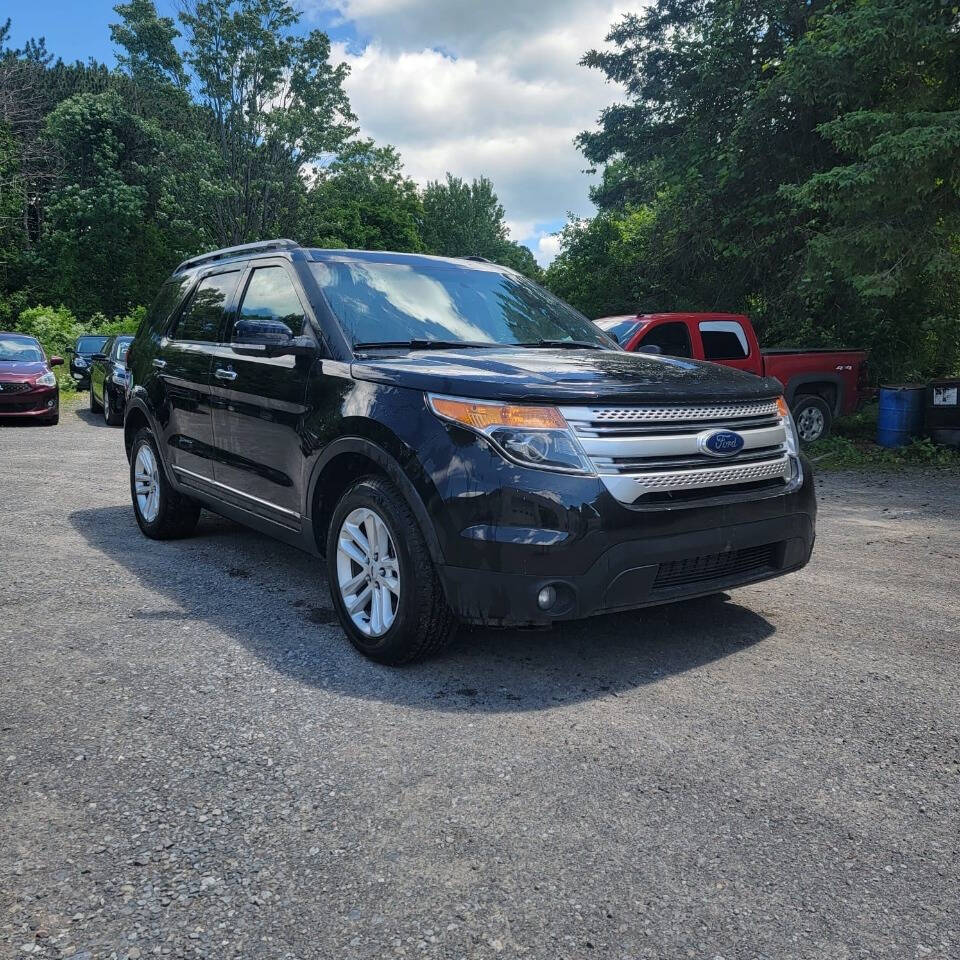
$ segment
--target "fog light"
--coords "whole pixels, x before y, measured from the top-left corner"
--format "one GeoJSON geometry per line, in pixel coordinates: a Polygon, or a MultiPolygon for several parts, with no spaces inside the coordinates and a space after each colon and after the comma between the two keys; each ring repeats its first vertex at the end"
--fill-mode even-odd
{"type": "Polygon", "coordinates": [[[556,600],[557,595],[554,587],[549,585],[542,588],[537,595],[537,603],[540,609],[546,610],[553,606],[556,600]]]}
{"type": "Polygon", "coordinates": [[[52,408],[55,404],[55,400],[51,398],[47,402],[46,406],[48,407],[46,408],[52,408]]]}

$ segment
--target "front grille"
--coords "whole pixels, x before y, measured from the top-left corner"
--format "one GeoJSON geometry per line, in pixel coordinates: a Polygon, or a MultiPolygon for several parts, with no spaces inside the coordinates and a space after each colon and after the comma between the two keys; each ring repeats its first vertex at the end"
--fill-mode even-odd
{"type": "Polygon", "coordinates": [[[654,590],[694,584],[737,576],[747,578],[762,573],[774,567],[774,555],[777,544],[764,545],[680,560],[661,563],[654,584],[654,590]]]}
{"type": "Polygon", "coordinates": [[[6,394],[26,392],[34,389],[33,384],[28,382],[0,382],[0,394],[6,394]]]}
{"type": "Polygon", "coordinates": [[[737,495],[749,495],[751,484],[768,493],[771,484],[785,485],[794,474],[794,465],[787,448],[787,433],[775,399],[691,404],[565,407],[560,409],[609,491],[620,501],[631,505],[657,501],[672,493],[683,494],[684,501],[724,494],[724,488],[737,487],[737,495]],[[712,456],[705,443],[711,430],[731,430],[743,439],[742,449],[730,457],[712,456]]]}
{"type": "Polygon", "coordinates": [[[737,419],[750,417],[773,416],[777,413],[777,400],[764,400],[753,402],[720,403],[704,405],[649,405],[629,407],[594,407],[588,411],[594,421],[603,423],[612,422],[661,422],[666,421],[681,422],[737,419]]]}
{"type": "Polygon", "coordinates": [[[16,413],[27,413],[42,408],[44,404],[43,400],[38,401],[30,400],[31,401],[7,402],[0,402],[0,412],[9,414],[16,413]]]}

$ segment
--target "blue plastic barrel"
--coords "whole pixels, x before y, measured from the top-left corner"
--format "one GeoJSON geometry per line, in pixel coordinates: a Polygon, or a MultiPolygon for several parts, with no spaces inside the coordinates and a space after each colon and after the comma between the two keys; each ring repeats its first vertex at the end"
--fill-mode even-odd
{"type": "Polygon", "coordinates": [[[909,384],[897,386],[882,386],[879,391],[879,411],[877,427],[877,444],[884,447],[896,447],[904,445],[922,433],[924,420],[925,389],[923,385],[909,384]]]}

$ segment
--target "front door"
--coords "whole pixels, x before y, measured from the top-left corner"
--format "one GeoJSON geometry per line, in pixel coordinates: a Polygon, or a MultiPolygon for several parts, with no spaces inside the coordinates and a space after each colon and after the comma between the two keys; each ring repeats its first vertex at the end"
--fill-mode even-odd
{"type": "Polygon", "coordinates": [[[213,458],[215,447],[211,401],[211,367],[215,346],[220,340],[225,314],[231,307],[241,271],[235,270],[208,274],[203,277],[175,321],[168,335],[163,338],[154,362],[164,386],[164,411],[167,420],[162,426],[166,455],[179,480],[188,485],[213,479],[213,458]]]}
{"type": "MultiPolygon", "coordinates": [[[[211,373],[214,396],[214,430],[218,446],[215,472],[219,495],[239,506],[295,530],[301,524],[304,458],[301,428],[313,358],[288,356],[277,357],[241,355],[231,349],[233,322],[229,323],[225,344],[216,351],[211,373]]],[[[305,299],[294,274],[283,261],[258,261],[246,276],[235,318],[249,320],[271,320],[287,325],[293,336],[312,335],[305,313],[305,299]]]]}

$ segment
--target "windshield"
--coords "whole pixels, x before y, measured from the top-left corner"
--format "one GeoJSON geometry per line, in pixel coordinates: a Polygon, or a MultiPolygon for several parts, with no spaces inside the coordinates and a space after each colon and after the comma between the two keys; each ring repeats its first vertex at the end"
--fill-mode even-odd
{"type": "Polygon", "coordinates": [[[512,272],[441,262],[392,263],[343,258],[311,263],[312,270],[332,309],[353,344],[402,343],[412,340],[443,341],[488,345],[538,344],[542,341],[582,342],[602,348],[615,349],[614,345],[583,315],[531,282],[512,272]]]}
{"type": "Polygon", "coordinates": [[[0,337],[0,362],[42,362],[44,358],[41,350],[35,341],[23,338],[0,337]]]}
{"type": "Polygon", "coordinates": [[[602,330],[615,337],[620,344],[626,343],[639,327],[640,323],[636,318],[632,317],[626,318],[610,318],[597,320],[596,323],[602,330]]]}
{"type": "Polygon", "coordinates": [[[77,344],[75,349],[77,353],[86,354],[93,354],[99,352],[106,343],[109,338],[105,336],[85,336],[78,339],[77,344]]]}

